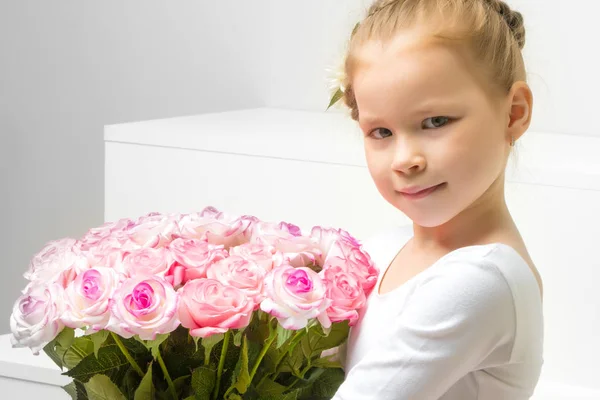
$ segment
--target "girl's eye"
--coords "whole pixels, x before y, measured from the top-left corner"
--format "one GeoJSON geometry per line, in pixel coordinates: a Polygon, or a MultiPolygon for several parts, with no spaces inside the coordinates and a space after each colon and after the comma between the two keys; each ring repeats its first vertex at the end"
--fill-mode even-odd
{"type": "Polygon", "coordinates": [[[450,122],[450,118],[442,116],[438,116],[434,117],[428,118],[423,121],[422,127],[425,129],[433,129],[438,128],[445,125],[449,122],[450,122]]]}
{"type": "Polygon", "coordinates": [[[376,139],[384,139],[392,135],[392,133],[389,129],[385,128],[377,128],[372,131],[371,130],[370,136],[371,136],[376,139]]]}

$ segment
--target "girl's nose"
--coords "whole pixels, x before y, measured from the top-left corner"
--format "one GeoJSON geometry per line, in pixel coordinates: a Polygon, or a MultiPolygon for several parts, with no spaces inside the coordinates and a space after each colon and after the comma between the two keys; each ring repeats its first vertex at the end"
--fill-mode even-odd
{"type": "Polygon", "coordinates": [[[424,170],[426,166],[426,159],[421,151],[416,144],[406,140],[401,140],[396,147],[392,163],[392,169],[405,174],[413,174],[424,170]]]}

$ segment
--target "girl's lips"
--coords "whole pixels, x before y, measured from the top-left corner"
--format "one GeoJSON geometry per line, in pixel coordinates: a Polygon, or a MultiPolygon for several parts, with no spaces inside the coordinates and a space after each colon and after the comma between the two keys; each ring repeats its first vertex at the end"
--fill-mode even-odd
{"type": "Polygon", "coordinates": [[[409,199],[418,199],[423,198],[429,195],[434,192],[438,189],[445,185],[445,183],[442,183],[424,190],[416,191],[412,193],[404,192],[400,192],[401,195],[409,199]]]}

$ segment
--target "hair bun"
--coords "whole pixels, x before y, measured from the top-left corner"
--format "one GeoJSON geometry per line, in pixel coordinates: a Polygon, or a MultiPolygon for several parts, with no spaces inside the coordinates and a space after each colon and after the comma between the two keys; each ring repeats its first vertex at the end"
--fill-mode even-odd
{"type": "Polygon", "coordinates": [[[488,2],[500,15],[504,19],[518,44],[519,48],[523,49],[525,42],[525,33],[524,20],[522,15],[520,12],[512,10],[504,1],[498,0],[492,0],[488,2]]]}

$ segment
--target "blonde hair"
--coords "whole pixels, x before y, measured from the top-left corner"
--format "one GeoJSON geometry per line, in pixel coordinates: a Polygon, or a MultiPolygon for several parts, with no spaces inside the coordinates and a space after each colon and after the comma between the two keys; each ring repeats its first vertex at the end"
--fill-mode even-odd
{"type": "Polygon", "coordinates": [[[483,67],[490,87],[508,93],[515,81],[526,81],[526,72],[521,51],[525,44],[525,30],[521,13],[513,10],[504,2],[499,0],[376,0],[370,7],[365,18],[357,24],[352,33],[344,62],[343,87],[343,101],[350,109],[352,119],[358,121],[359,113],[352,85],[353,75],[358,63],[358,50],[366,43],[373,40],[385,43],[391,40],[400,30],[425,25],[431,39],[443,40],[467,45],[475,61],[483,67]]]}

